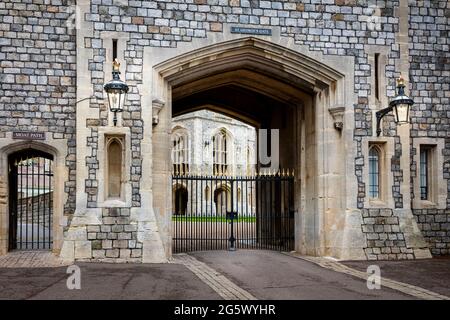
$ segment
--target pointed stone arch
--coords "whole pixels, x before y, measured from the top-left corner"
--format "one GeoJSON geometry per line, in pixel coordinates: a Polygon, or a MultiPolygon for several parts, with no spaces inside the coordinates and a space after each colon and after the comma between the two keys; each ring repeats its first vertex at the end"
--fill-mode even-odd
{"type": "Polygon", "coordinates": [[[354,176],[354,161],[356,149],[353,139],[353,125],[354,119],[353,106],[357,101],[354,91],[354,60],[348,57],[326,56],[283,37],[245,36],[225,33],[214,37],[195,40],[187,45],[180,44],[176,49],[169,51],[162,48],[147,48],[144,54],[144,62],[148,67],[149,76],[144,77],[144,84],[152,88],[147,101],[157,100],[166,102],[159,114],[160,123],[153,128],[153,183],[160,190],[154,189],[154,206],[161,214],[158,218],[164,221],[168,219],[170,203],[166,196],[170,189],[167,183],[169,171],[164,158],[167,153],[167,128],[170,128],[173,101],[203,91],[207,88],[218,88],[231,85],[256,92],[295,109],[296,119],[301,119],[304,126],[293,129],[297,147],[286,150],[295,161],[293,165],[296,172],[296,186],[303,191],[296,195],[296,250],[305,254],[334,256],[340,258],[365,258],[363,248],[365,240],[361,232],[361,215],[356,203],[354,176]],[[342,131],[336,130],[334,124],[337,109],[343,123],[342,131]],[[306,162],[309,166],[306,174],[306,162]]]}

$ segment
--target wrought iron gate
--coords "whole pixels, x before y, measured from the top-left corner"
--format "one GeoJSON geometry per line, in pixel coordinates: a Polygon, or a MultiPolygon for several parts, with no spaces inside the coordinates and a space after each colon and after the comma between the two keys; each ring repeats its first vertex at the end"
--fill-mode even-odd
{"type": "Polygon", "coordinates": [[[52,249],[52,234],[53,202],[53,185],[52,156],[40,151],[31,149],[15,153],[9,157],[9,250],[52,249]]]}
{"type": "Polygon", "coordinates": [[[266,249],[282,251],[289,251],[294,249],[294,176],[283,172],[273,175],[263,174],[259,175],[234,177],[226,176],[172,175],[173,214],[172,218],[173,238],[173,253],[208,250],[235,249],[266,249]]]}

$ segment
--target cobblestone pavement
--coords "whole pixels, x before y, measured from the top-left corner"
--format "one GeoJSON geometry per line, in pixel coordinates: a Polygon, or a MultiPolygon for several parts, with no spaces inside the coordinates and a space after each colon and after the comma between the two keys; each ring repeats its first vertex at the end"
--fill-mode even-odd
{"type": "Polygon", "coordinates": [[[248,292],[238,286],[221,274],[204,263],[199,261],[193,256],[185,254],[174,255],[173,263],[183,264],[204,282],[209,286],[223,298],[227,300],[256,300],[256,298],[248,292]]]}
{"type": "Polygon", "coordinates": [[[0,256],[0,268],[44,268],[64,266],[71,264],[66,262],[65,262],[49,251],[13,251],[4,256],[0,256]]]}
{"type": "MultiPolygon", "coordinates": [[[[365,268],[359,268],[363,270],[358,270],[345,265],[344,264],[330,259],[319,257],[308,257],[295,254],[288,254],[291,256],[308,261],[327,269],[346,274],[359,278],[365,281],[367,280],[367,274],[366,270],[368,265],[375,264],[379,266],[382,261],[370,262],[364,262],[365,268]]],[[[381,286],[389,288],[423,300],[450,300],[450,297],[445,296],[435,292],[407,283],[397,281],[384,277],[382,271],[381,280],[381,286]]],[[[404,280],[411,281],[414,277],[408,272],[406,272],[409,276],[404,280]]],[[[417,260],[410,263],[415,263],[410,269],[414,269],[414,265],[421,262],[417,260]]],[[[405,269],[402,271],[405,275],[405,269]]]]}

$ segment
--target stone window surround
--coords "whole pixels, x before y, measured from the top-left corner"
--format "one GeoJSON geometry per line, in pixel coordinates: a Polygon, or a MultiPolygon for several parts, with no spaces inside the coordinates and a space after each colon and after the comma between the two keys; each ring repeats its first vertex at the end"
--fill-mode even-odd
{"type": "Polygon", "coordinates": [[[368,187],[369,191],[368,191],[370,199],[379,199],[383,193],[381,189],[382,185],[381,181],[382,173],[380,169],[381,165],[384,161],[384,152],[382,144],[374,143],[369,143],[368,165],[369,169],[369,182],[368,187]],[[376,189],[376,191],[372,191],[377,195],[372,197],[371,186],[372,186],[371,177],[372,175],[376,176],[376,182],[373,183],[373,185],[376,189]],[[371,161],[372,156],[376,158],[375,163],[376,170],[373,174],[371,171],[372,166],[371,161]],[[375,155],[371,155],[372,151],[374,151],[375,155]]]}
{"type": "Polygon", "coordinates": [[[124,140],[122,135],[105,135],[105,149],[107,162],[105,167],[107,172],[106,177],[108,181],[105,180],[105,187],[106,191],[105,193],[107,198],[112,199],[119,199],[123,201],[123,172],[124,170],[123,163],[125,148],[124,140]],[[111,170],[110,165],[111,167],[111,160],[117,155],[112,155],[111,146],[115,142],[120,148],[120,167],[118,171],[120,182],[119,180],[120,187],[119,196],[111,196],[111,190],[110,179],[112,175],[116,173],[114,169],[111,170]]]}
{"type": "Polygon", "coordinates": [[[99,167],[97,180],[100,182],[98,186],[98,202],[97,206],[100,208],[131,207],[132,191],[130,180],[131,160],[131,133],[129,127],[100,127],[98,132],[99,146],[103,149],[98,151],[98,157],[99,167]],[[107,169],[108,164],[107,151],[107,136],[122,137],[123,143],[123,157],[122,161],[123,165],[121,199],[107,199],[107,193],[108,178],[107,169]]]}
{"type": "Polygon", "coordinates": [[[364,203],[364,208],[394,208],[394,200],[392,194],[393,178],[393,174],[390,166],[391,160],[394,155],[394,137],[364,137],[362,141],[362,152],[366,159],[363,169],[363,177],[366,188],[366,195],[364,203]],[[368,164],[369,146],[375,144],[378,146],[380,151],[379,170],[379,198],[375,199],[371,199],[368,195],[369,172],[368,168],[369,162],[368,164]]]}
{"type": "Polygon", "coordinates": [[[447,184],[443,174],[443,157],[442,153],[445,148],[445,138],[430,138],[424,137],[422,138],[413,138],[413,147],[416,151],[412,158],[416,164],[416,174],[413,178],[413,188],[414,192],[413,205],[413,209],[446,209],[447,191],[447,184]],[[419,176],[420,168],[419,164],[420,162],[420,146],[428,146],[432,147],[430,154],[430,161],[431,165],[430,172],[430,200],[421,200],[420,197],[420,174],[419,176]]]}

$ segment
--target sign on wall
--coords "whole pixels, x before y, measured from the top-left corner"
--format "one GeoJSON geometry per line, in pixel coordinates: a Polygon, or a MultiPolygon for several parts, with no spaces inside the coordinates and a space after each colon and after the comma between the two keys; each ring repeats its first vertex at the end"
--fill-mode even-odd
{"type": "Polygon", "coordinates": [[[45,140],[45,133],[43,132],[13,132],[12,138],[14,139],[33,140],[45,140]]]}
{"type": "Polygon", "coordinates": [[[235,26],[231,27],[231,33],[249,34],[256,35],[263,35],[270,36],[272,35],[272,31],[271,29],[263,28],[258,28],[238,27],[233,27],[235,26]]]}

